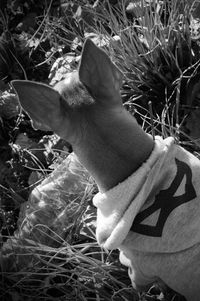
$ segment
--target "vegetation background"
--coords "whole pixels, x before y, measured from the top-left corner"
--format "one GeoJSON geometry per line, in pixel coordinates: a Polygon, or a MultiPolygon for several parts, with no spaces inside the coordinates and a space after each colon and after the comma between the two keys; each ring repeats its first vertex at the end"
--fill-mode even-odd
{"type": "Polygon", "coordinates": [[[34,130],[28,116],[20,109],[16,96],[9,83],[14,79],[26,79],[43,82],[52,85],[64,78],[67,72],[77,68],[84,40],[88,37],[105,50],[124,74],[123,86],[121,91],[124,105],[136,118],[145,130],[153,135],[174,136],[177,142],[199,157],[200,119],[199,101],[200,97],[199,80],[200,46],[199,42],[200,6],[199,1],[191,0],[126,0],[122,1],[108,0],[77,0],[73,1],[61,0],[13,0],[0,0],[0,188],[0,215],[1,249],[0,298],[7,301],[36,300],[134,300],[184,300],[184,298],[169,290],[154,285],[149,291],[139,294],[132,288],[125,268],[118,262],[118,251],[107,253],[98,246],[95,240],[95,210],[91,201],[97,189],[93,180],[73,156],[72,147],[53,133],[34,130]]]}

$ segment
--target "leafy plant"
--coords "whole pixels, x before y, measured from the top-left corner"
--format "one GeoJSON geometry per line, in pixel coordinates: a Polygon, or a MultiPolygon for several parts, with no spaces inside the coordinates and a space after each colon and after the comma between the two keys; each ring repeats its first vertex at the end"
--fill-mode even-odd
{"type": "Polygon", "coordinates": [[[96,188],[89,177],[83,182],[78,181],[78,193],[70,195],[68,187],[55,186],[61,173],[59,164],[71,151],[70,147],[48,133],[33,130],[29,118],[17,108],[16,98],[6,85],[11,79],[18,78],[54,83],[62,79],[67,72],[77,68],[84,39],[90,37],[107,51],[112,59],[124,74],[123,86],[121,90],[124,104],[130,112],[134,114],[146,131],[166,137],[172,135],[179,142],[199,156],[199,143],[189,136],[191,129],[187,121],[191,117],[198,121],[197,109],[199,105],[198,99],[199,65],[199,25],[196,13],[197,1],[175,0],[152,1],[142,0],[138,2],[126,1],[61,1],[61,5],[55,1],[17,1],[3,1],[0,5],[0,30],[2,34],[0,53],[0,89],[8,94],[1,94],[0,113],[0,128],[1,150],[2,169],[0,185],[0,196],[2,207],[0,214],[1,228],[3,232],[2,253],[6,267],[2,265],[0,292],[2,300],[70,300],[153,300],[182,300],[172,292],[164,292],[154,287],[150,292],[139,295],[132,289],[126,270],[118,261],[118,252],[107,253],[100,248],[95,241],[95,215],[91,200],[96,188]],[[55,198],[31,198],[26,202],[34,186],[44,179],[43,184],[51,184],[55,198]],[[18,230],[12,235],[18,224],[18,230]],[[47,177],[54,168],[52,175],[47,177]]]}

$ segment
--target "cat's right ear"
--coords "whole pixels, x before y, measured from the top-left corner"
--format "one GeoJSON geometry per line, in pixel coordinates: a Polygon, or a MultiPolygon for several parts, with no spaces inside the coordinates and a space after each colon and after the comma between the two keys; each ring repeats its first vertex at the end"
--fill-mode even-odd
{"type": "Polygon", "coordinates": [[[59,93],[49,86],[47,85],[31,81],[23,80],[13,80],[11,83],[18,96],[19,101],[21,105],[24,110],[30,117],[33,123],[34,128],[39,129],[46,131],[51,131],[55,129],[58,120],[56,120],[59,116],[61,112],[60,103],[60,97],[59,93]]]}

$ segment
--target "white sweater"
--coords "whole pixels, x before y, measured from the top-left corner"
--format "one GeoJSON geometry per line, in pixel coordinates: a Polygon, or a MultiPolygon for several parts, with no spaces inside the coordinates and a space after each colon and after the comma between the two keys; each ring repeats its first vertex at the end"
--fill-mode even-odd
{"type": "Polygon", "coordinates": [[[99,192],[93,199],[94,204],[97,208],[97,240],[104,248],[109,249],[120,248],[120,261],[129,267],[129,273],[134,286],[138,288],[142,288],[151,284],[157,280],[163,282],[192,301],[200,300],[200,161],[193,155],[174,143],[174,139],[170,137],[164,140],[160,137],[156,137],[154,150],[148,160],[139,169],[123,182],[105,193],[99,192]]]}

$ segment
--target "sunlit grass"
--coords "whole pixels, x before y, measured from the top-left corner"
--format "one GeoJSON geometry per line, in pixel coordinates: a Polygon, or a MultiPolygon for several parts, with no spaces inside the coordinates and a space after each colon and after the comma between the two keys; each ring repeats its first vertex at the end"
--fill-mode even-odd
{"type": "MultiPolygon", "coordinates": [[[[74,44],[82,46],[83,41],[91,32],[96,35],[111,58],[124,74],[124,82],[121,90],[124,104],[129,111],[136,116],[142,126],[148,133],[161,135],[165,138],[172,135],[179,144],[183,145],[191,150],[198,156],[199,152],[199,143],[187,135],[184,131],[184,123],[186,116],[184,106],[188,103],[185,94],[188,84],[198,71],[199,65],[199,44],[193,39],[191,31],[191,14],[193,7],[189,6],[187,1],[152,1],[150,6],[145,1],[141,0],[141,5],[137,16],[128,18],[123,0],[120,7],[112,7],[108,1],[100,3],[96,8],[86,5],[84,9],[93,19],[93,24],[77,23],[75,27],[66,27],[66,20],[49,17],[48,12],[41,18],[39,27],[37,31],[38,43],[42,41],[46,34],[54,40],[55,46],[48,60],[54,62],[54,52],[59,49],[62,56],[62,49],[61,44],[71,45],[71,37],[76,38],[74,44]]],[[[19,230],[15,236],[8,239],[9,253],[4,245],[3,254],[12,254],[5,259],[6,268],[2,267],[0,293],[3,300],[56,300],[85,300],[105,301],[110,300],[138,300],[138,296],[131,286],[127,273],[127,269],[120,264],[118,258],[118,251],[107,253],[98,246],[95,237],[95,215],[91,203],[92,198],[97,189],[89,177],[84,179],[81,194],[71,197],[67,192],[67,187],[55,186],[59,194],[60,202],[66,206],[57,217],[57,224],[51,225],[44,217],[44,211],[39,217],[38,213],[41,209],[37,202],[33,207],[30,217],[25,209],[25,215],[20,217],[19,230]]],[[[55,171],[54,175],[45,180],[49,183],[58,177],[60,173],[55,171]]],[[[79,57],[81,48],[75,47],[75,53],[79,57]]],[[[83,1],[73,1],[78,5],[83,5],[83,1]]],[[[36,34],[29,39],[29,43],[34,41],[36,34]]],[[[49,205],[47,196],[45,206],[49,205]]],[[[144,295],[140,300],[146,300],[144,295]]],[[[74,24],[74,20],[67,23],[74,24]]],[[[83,171],[77,170],[77,174],[83,171]]],[[[166,298],[162,300],[173,300],[166,298]]]]}

